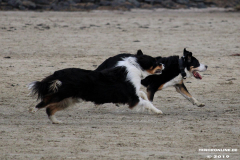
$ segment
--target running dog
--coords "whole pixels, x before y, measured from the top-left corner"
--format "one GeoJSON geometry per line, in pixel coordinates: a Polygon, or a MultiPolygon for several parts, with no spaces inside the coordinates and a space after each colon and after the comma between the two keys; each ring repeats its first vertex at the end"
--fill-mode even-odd
{"type": "Polygon", "coordinates": [[[132,55],[124,58],[118,61],[114,67],[100,71],[94,71],[75,68],[69,68],[57,71],[56,71],[51,75],[45,78],[41,81],[35,81],[29,84],[29,88],[32,96],[36,95],[41,101],[30,111],[35,112],[42,108],[46,108],[46,112],[50,120],[53,124],[62,123],[55,117],[55,113],[83,100],[86,101],[90,101],[98,105],[106,103],[128,104],[131,109],[136,106],[144,107],[158,114],[162,114],[162,111],[154,107],[152,103],[148,99],[146,94],[140,91],[141,83],[142,79],[150,75],[160,75],[164,69],[163,65],[154,58],[146,55],[132,55]]]}
{"type": "MultiPolygon", "coordinates": [[[[141,81],[141,84],[146,87],[147,87],[147,91],[148,99],[153,102],[154,95],[156,92],[163,89],[171,86],[175,87],[177,92],[181,94],[194,105],[201,107],[205,106],[205,104],[201,103],[194,98],[188,91],[185,85],[183,80],[187,78],[194,77],[197,79],[202,79],[201,75],[197,72],[202,72],[207,70],[208,66],[203,64],[200,64],[198,60],[194,57],[192,56],[192,52],[187,51],[184,47],[183,54],[183,56],[179,58],[179,56],[161,57],[156,57],[158,63],[162,63],[163,64],[165,68],[162,73],[161,75],[152,75],[147,77],[141,81]]],[[[120,54],[113,57],[111,57],[104,61],[96,70],[100,71],[115,66],[122,57],[130,57],[135,55],[129,54],[120,54]]],[[[137,55],[143,55],[142,51],[138,49],[137,55]]]]}

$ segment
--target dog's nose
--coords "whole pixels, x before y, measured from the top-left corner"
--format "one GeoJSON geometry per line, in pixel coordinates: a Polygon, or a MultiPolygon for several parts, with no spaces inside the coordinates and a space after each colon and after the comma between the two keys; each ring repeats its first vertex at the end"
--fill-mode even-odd
{"type": "Polygon", "coordinates": [[[208,67],[206,64],[205,66],[206,70],[208,67]]]}

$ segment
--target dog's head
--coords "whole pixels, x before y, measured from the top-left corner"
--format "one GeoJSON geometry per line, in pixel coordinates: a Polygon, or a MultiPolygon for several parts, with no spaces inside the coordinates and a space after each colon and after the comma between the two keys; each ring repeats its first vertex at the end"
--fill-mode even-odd
{"type": "Polygon", "coordinates": [[[142,51],[140,50],[139,50],[136,57],[137,57],[137,62],[141,67],[144,70],[148,72],[148,74],[152,75],[153,74],[157,74],[157,75],[161,74],[163,69],[164,69],[164,65],[161,63],[157,62],[157,60],[156,59],[152,57],[147,55],[143,55],[142,51]],[[142,54],[139,54],[140,53],[142,54]]]}
{"type": "Polygon", "coordinates": [[[197,72],[202,72],[207,70],[208,66],[203,64],[200,64],[198,60],[194,57],[192,56],[192,52],[187,51],[184,47],[183,55],[184,61],[186,68],[187,77],[189,77],[193,76],[197,79],[202,79],[201,75],[197,72]]]}

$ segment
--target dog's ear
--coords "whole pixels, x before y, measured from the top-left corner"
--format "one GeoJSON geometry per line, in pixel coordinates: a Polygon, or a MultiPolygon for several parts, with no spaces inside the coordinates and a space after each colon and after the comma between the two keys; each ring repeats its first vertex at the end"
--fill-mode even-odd
{"type": "Polygon", "coordinates": [[[183,55],[184,57],[187,53],[187,51],[185,47],[183,51],[183,55]]]}
{"type": "Polygon", "coordinates": [[[183,53],[185,60],[186,61],[191,62],[192,56],[192,52],[187,51],[186,48],[184,48],[183,53]]]}
{"type": "Polygon", "coordinates": [[[192,57],[192,52],[187,51],[185,47],[183,51],[183,56],[186,56],[184,57],[188,56],[192,57]]]}
{"type": "Polygon", "coordinates": [[[139,55],[141,56],[136,56],[137,60],[137,62],[141,67],[142,69],[146,70],[151,68],[152,67],[156,68],[153,66],[156,65],[156,59],[148,55],[139,55]]]}
{"type": "Polygon", "coordinates": [[[141,49],[139,49],[136,54],[138,56],[139,56],[143,55],[143,51],[142,53],[141,49]]]}

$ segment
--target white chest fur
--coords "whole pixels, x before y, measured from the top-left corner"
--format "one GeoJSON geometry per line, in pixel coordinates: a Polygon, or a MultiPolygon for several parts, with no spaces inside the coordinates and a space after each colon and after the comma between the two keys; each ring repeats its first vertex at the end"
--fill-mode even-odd
{"type": "MultiPolygon", "coordinates": [[[[163,85],[162,89],[166,88],[170,86],[173,86],[177,84],[181,83],[181,82],[183,79],[181,74],[178,75],[178,76],[169,81],[163,85]]],[[[192,77],[192,75],[185,67],[185,71],[187,75],[185,76],[188,78],[192,77]]]]}
{"type": "Polygon", "coordinates": [[[163,85],[162,89],[166,88],[170,86],[173,86],[180,83],[182,81],[182,77],[180,73],[178,76],[169,81],[163,85]]]}
{"type": "Polygon", "coordinates": [[[139,92],[141,85],[141,79],[142,79],[149,75],[148,72],[142,70],[140,66],[136,61],[136,58],[134,57],[127,57],[129,58],[124,58],[123,61],[118,62],[117,66],[122,66],[126,67],[127,73],[127,80],[130,81],[135,88],[137,93],[139,92]]]}

